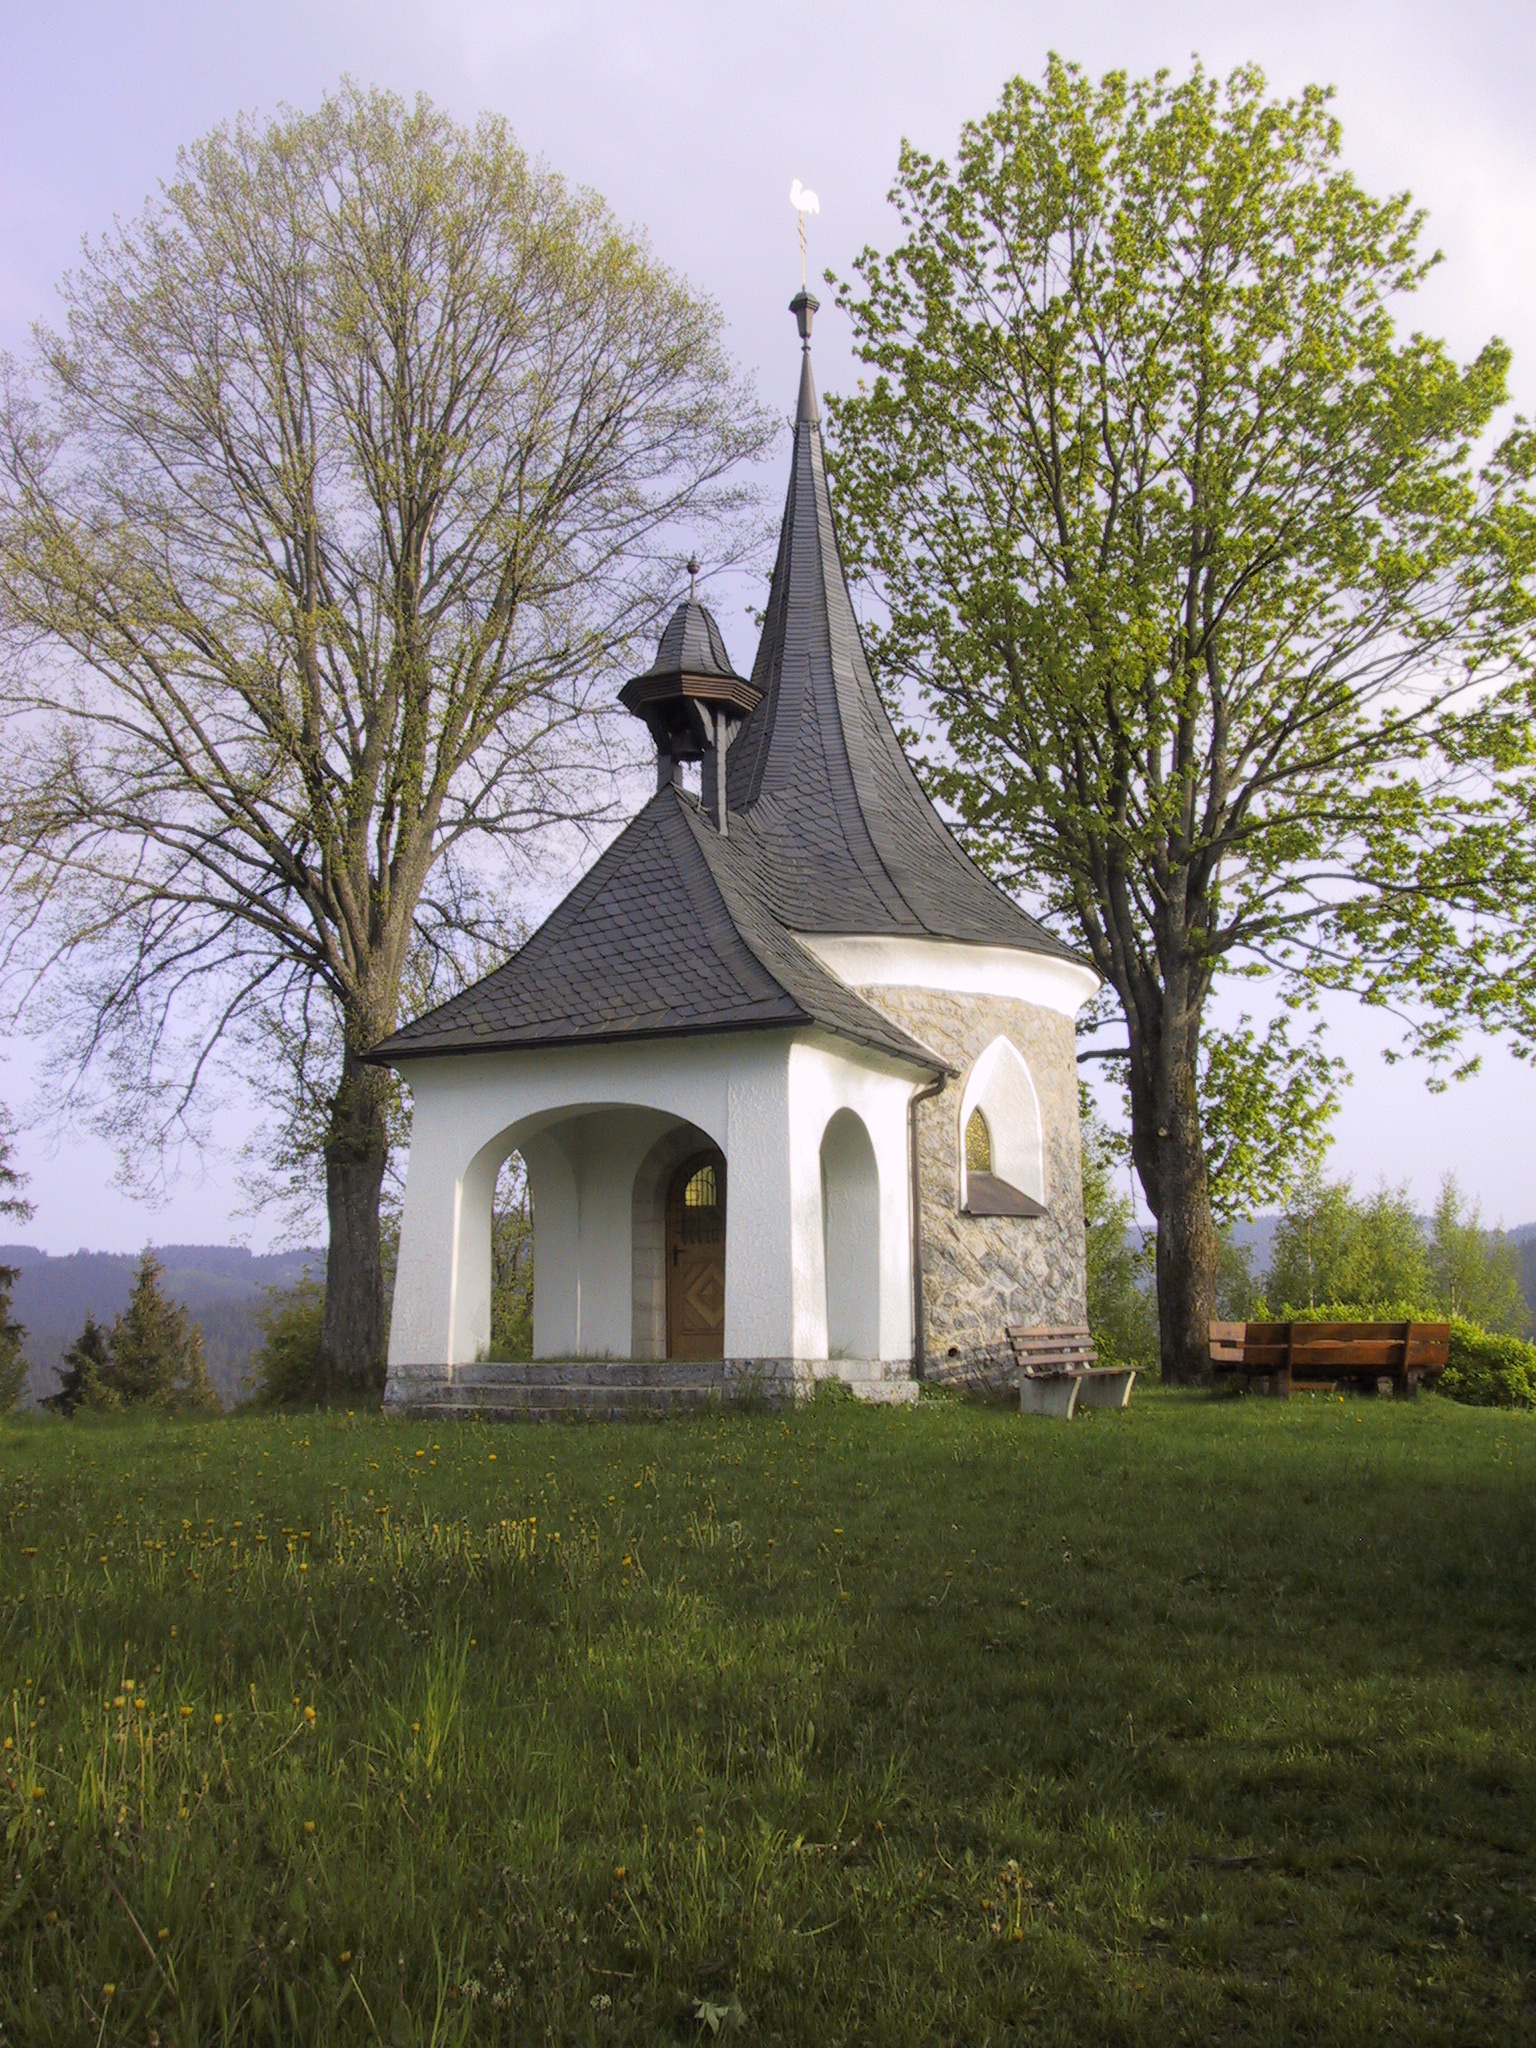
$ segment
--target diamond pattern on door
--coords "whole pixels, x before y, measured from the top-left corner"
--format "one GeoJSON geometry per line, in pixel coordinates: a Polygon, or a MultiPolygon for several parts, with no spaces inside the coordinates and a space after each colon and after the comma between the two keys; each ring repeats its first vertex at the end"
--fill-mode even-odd
{"type": "Polygon", "coordinates": [[[722,1358],[725,1302],[725,1161],[717,1151],[698,1153],[683,1163],[672,1181],[667,1204],[667,1356],[676,1359],[722,1358]]]}

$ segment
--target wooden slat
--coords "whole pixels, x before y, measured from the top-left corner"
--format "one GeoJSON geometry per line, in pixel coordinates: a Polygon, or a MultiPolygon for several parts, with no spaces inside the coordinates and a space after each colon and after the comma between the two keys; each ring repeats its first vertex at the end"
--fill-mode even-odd
{"type": "Polygon", "coordinates": [[[1097,1357],[1090,1331],[1082,1326],[1042,1327],[1017,1326],[1008,1329],[1007,1333],[1017,1366],[1027,1374],[1091,1370],[1097,1357]]]}

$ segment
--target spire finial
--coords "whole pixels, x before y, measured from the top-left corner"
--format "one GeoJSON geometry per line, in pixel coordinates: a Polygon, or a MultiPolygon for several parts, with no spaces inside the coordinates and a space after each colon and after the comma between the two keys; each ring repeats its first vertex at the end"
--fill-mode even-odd
{"type": "Polygon", "coordinates": [[[696,556],[691,556],[685,565],[690,577],[690,602],[696,601],[696,579],[701,565],[696,556]]]}
{"type": "Polygon", "coordinates": [[[806,214],[819,215],[820,208],[818,195],[814,191],[804,187],[797,176],[790,186],[790,201],[797,214],[801,267],[801,290],[804,295],[806,288],[806,246],[804,220],[806,214]]]}

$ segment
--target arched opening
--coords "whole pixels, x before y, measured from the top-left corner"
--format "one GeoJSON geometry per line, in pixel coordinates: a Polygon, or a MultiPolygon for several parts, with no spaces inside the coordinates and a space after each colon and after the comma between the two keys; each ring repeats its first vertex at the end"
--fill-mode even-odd
{"type": "Polygon", "coordinates": [[[668,1191],[666,1209],[666,1356],[673,1359],[715,1359],[724,1357],[726,1218],[725,1159],[714,1147],[693,1152],[674,1170],[668,1191]]]}
{"type": "Polygon", "coordinates": [[[981,1053],[968,1078],[960,1106],[961,1154],[961,1209],[966,1213],[979,1216],[1037,1217],[1045,1213],[1042,1121],[1036,1092],[1025,1060],[1008,1038],[999,1035],[981,1053]]]}
{"type": "Polygon", "coordinates": [[[822,1140],[820,1155],[825,1261],[828,1358],[872,1359],[880,1356],[879,1331],[880,1232],[878,1171],[873,1147],[863,1122],[852,1110],[841,1109],[830,1119],[822,1140]]]}

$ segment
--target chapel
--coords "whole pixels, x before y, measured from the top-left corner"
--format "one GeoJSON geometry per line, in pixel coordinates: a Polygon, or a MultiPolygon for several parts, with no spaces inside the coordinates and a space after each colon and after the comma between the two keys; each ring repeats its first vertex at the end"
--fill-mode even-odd
{"type": "Polygon", "coordinates": [[[619,693],[656,745],[656,792],[522,948],[482,981],[403,1027],[376,1052],[409,1082],[414,1112],[391,1327],[386,1405],[400,1410],[499,1409],[532,1384],[794,1396],[833,1374],[870,1399],[915,1399],[920,1377],[979,1382],[1005,1362],[1007,1328],[1085,1323],[1084,1227],[1074,1017],[1099,984],[1093,969],[1015,904],[969,858],[922,790],[877,693],[850,600],[831,509],[809,344],[816,301],[803,288],[792,302],[802,346],[791,471],[763,631],[749,678],[736,671],[715,620],[691,592],[664,628],[653,664],[619,693]],[[514,1148],[525,1162],[534,1218],[533,1367],[488,1365],[492,1203],[499,1170],[514,1148]]]}

